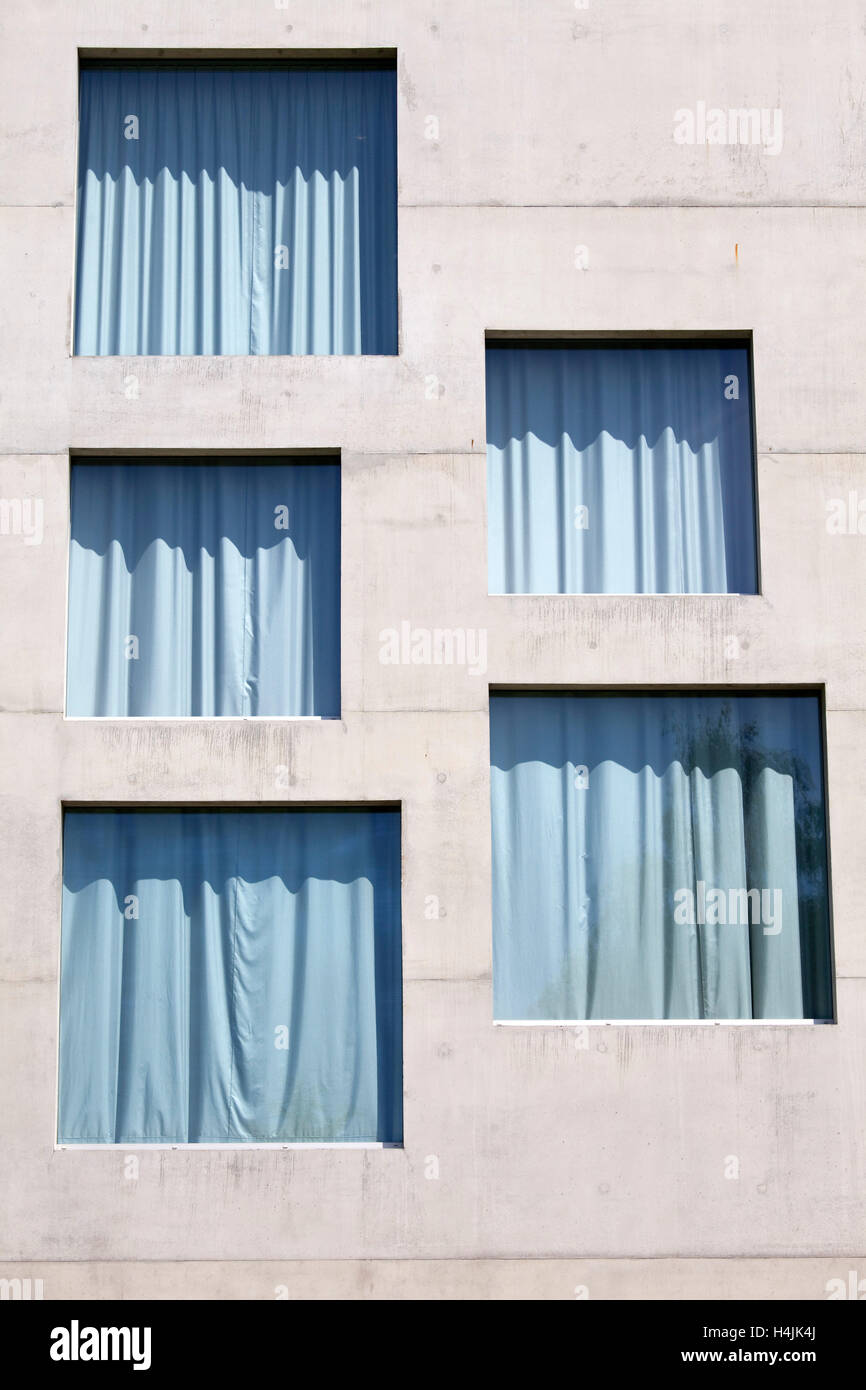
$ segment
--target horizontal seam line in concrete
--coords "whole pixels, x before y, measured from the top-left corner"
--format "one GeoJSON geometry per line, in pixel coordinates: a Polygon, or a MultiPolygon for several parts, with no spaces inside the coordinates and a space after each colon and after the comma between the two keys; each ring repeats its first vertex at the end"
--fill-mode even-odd
{"type": "MultiPolygon", "coordinates": [[[[757,211],[779,210],[860,212],[866,210],[866,203],[838,202],[788,202],[766,203],[744,202],[661,202],[655,201],[620,203],[594,202],[557,202],[551,203],[478,201],[456,202],[409,202],[398,200],[398,210],[466,210],[479,209],[502,211],[518,210],[571,211],[670,211],[699,212],[704,210],[757,211]]],[[[0,210],[75,210],[74,201],[47,204],[23,202],[0,202],[0,210]]]]}
{"type": "MultiPolygon", "coordinates": [[[[486,460],[486,448],[447,445],[434,450],[399,450],[395,451],[344,449],[343,454],[354,459],[401,459],[462,457],[482,460],[486,460]]],[[[866,450],[841,447],[830,449],[758,449],[759,461],[769,462],[776,458],[811,458],[816,457],[866,459],[866,450]]],[[[7,446],[0,442],[0,455],[9,459],[38,457],[65,460],[68,454],[67,450],[59,450],[55,447],[27,449],[12,445],[7,446]]],[[[250,444],[239,452],[239,456],[256,454],[257,448],[265,446],[261,442],[250,444]]],[[[147,457],[149,448],[145,444],[140,451],[140,457],[147,457]]],[[[460,524],[470,526],[476,523],[470,518],[460,524]]],[[[374,518],[371,524],[381,524],[379,520],[374,518]]],[[[152,449],[157,450],[163,446],[154,445],[152,449]]],[[[117,458],[131,457],[118,454],[117,458]]],[[[178,450],[179,457],[184,450],[178,450]]]]}
{"type": "Polygon", "coordinates": [[[51,716],[62,717],[62,710],[46,709],[22,710],[22,709],[7,707],[0,707],[0,716],[4,717],[8,716],[10,717],[19,716],[26,717],[51,716]]]}
{"type": "Polygon", "coordinates": [[[514,210],[533,209],[548,211],[643,211],[647,210],[697,212],[708,210],[729,210],[733,212],[769,210],[824,211],[860,212],[866,209],[866,203],[831,203],[770,203],[686,202],[572,203],[568,202],[554,203],[451,202],[401,202],[397,203],[399,209],[437,210],[486,209],[506,212],[514,210]]]}
{"type": "MultiPolygon", "coordinates": [[[[402,459],[463,457],[474,459],[486,459],[486,447],[455,445],[429,450],[364,450],[343,448],[344,467],[351,467],[349,460],[402,459]]],[[[816,457],[866,459],[866,449],[844,448],[820,448],[781,449],[769,447],[757,450],[759,460],[768,462],[776,458],[811,458],[816,457]]],[[[0,455],[10,459],[38,457],[66,461],[69,450],[53,448],[48,449],[25,449],[18,447],[6,447],[0,441],[0,455]]],[[[261,443],[251,445],[235,452],[241,457],[245,455],[254,456],[258,448],[264,447],[261,443]]],[[[118,459],[149,456],[146,444],[134,455],[117,454],[118,459]]],[[[455,524],[470,525],[476,524],[472,518],[455,524]]],[[[372,518],[372,524],[381,524],[382,519],[372,518]]],[[[162,449],[162,445],[153,445],[154,450],[162,449]]],[[[181,457],[184,452],[181,448],[176,456],[181,457]]]]}
{"type": "MultiPolygon", "coordinates": [[[[131,735],[146,732],[156,726],[163,730],[176,730],[182,736],[198,736],[200,729],[207,728],[210,733],[214,722],[206,717],[190,717],[189,721],[161,721],[158,716],[134,717],[128,719],[123,717],[92,720],[92,727],[109,728],[114,732],[127,731],[131,735]]],[[[432,708],[419,705],[410,707],[386,708],[370,706],[345,710],[341,722],[349,715],[359,717],[402,714],[447,717],[487,715],[487,707],[432,708]]],[[[0,707],[0,717],[21,718],[46,717],[63,718],[62,710],[27,710],[0,707]]],[[[596,687],[603,691],[611,687],[611,679],[600,676],[594,680],[577,682],[573,679],[563,678],[552,684],[570,688],[588,689],[596,687]]],[[[826,714],[866,714],[866,706],[838,706],[827,704],[826,714]]],[[[645,678],[628,682],[636,689],[664,684],[665,680],[645,678]]],[[[688,686],[698,691],[704,686],[715,687],[721,682],[711,679],[696,679],[688,686]]],[[[280,729],[277,721],[272,726],[264,719],[261,724],[254,725],[258,729],[280,729]]],[[[741,683],[745,686],[760,688],[762,682],[747,678],[741,683]]],[[[552,685],[546,678],[537,677],[535,683],[546,687],[552,685]]],[[[572,595],[551,595],[545,599],[580,598],[572,595]]],[[[556,642],[560,634],[552,632],[548,635],[550,642],[556,642]]],[[[74,722],[91,727],[91,721],[83,719],[74,722]]],[[[781,686],[797,683],[793,679],[782,682],[781,686]]],[[[531,689],[534,682],[521,682],[531,689]]],[[[247,727],[239,719],[237,727],[247,727]]],[[[775,682],[774,689],[781,683],[775,682]]],[[[729,683],[724,682],[726,690],[729,683]]],[[[64,797],[72,794],[64,793],[64,797]]]]}
{"type": "MultiPolygon", "coordinates": [[[[489,972],[487,974],[475,975],[445,976],[420,976],[409,973],[404,974],[403,979],[404,984],[409,985],[417,983],[441,983],[459,985],[464,985],[482,983],[489,984],[493,978],[489,972]]],[[[11,977],[4,976],[0,977],[0,986],[20,986],[34,984],[56,984],[57,974],[45,976],[11,977]]],[[[554,1021],[551,1026],[562,1027],[554,1021]]],[[[836,978],[860,978],[838,976],[836,978]]]]}
{"type": "MultiPolygon", "coordinates": [[[[229,727],[229,720],[216,716],[163,717],[158,715],[148,716],[87,716],[64,719],[64,723],[69,725],[143,731],[155,727],[188,731],[209,727],[229,727]]],[[[335,725],[345,721],[345,715],[362,716],[373,714],[402,713],[432,715],[462,715],[484,713],[487,708],[482,706],[454,707],[431,707],[419,706],[392,708],[381,708],[373,706],[352,706],[344,709],[340,718],[321,722],[335,725]]],[[[285,731],[300,728],[302,723],[288,723],[290,716],[271,720],[266,716],[248,717],[239,716],[230,720],[231,728],[250,728],[285,731]]],[[[31,717],[64,717],[62,708],[24,709],[16,707],[0,707],[0,715],[31,717]]],[[[443,665],[435,669],[459,671],[460,667],[443,665]]],[[[545,596],[559,598],[582,597],[566,595],[545,596]]],[[[534,597],[518,595],[513,597],[534,597]]]]}
{"type": "Polygon", "coordinates": [[[56,974],[46,976],[10,977],[4,976],[0,977],[0,986],[13,986],[35,984],[56,984],[57,978],[56,974]]]}
{"type": "Polygon", "coordinates": [[[480,983],[489,984],[492,980],[492,974],[488,971],[487,973],[475,975],[436,976],[417,975],[409,973],[404,974],[403,978],[404,984],[427,983],[441,983],[459,985],[464,985],[480,983]]]}
{"type": "Polygon", "coordinates": [[[698,1263],[837,1260],[866,1258],[866,1250],[860,1252],[847,1250],[839,1252],[814,1254],[687,1255],[671,1254],[645,1255],[560,1254],[534,1253],[417,1256],[413,1255],[398,1256],[303,1256],[299,1255],[236,1257],[101,1257],[85,1259],[55,1257],[5,1258],[0,1255],[0,1267],[42,1264],[95,1266],[121,1264],[132,1265],[175,1265],[190,1264],[219,1265],[350,1264],[415,1263],[419,1264],[460,1263],[524,1263],[528,1261],[583,1263],[597,1262],[616,1264],[666,1261],[693,1264],[698,1263]]]}
{"type": "MultiPolygon", "coordinates": [[[[344,467],[346,460],[388,458],[429,458],[457,456],[486,458],[486,448],[458,447],[431,450],[362,450],[342,448],[344,467]]],[[[69,450],[54,448],[47,450],[30,449],[13,451],[4,448],[0,445],[0,454],[9,457],[42,457],[67,461],[69,450]]],[[[133,460],[147,455],[147,445],[132,455],[118,452],[116,456],[120,461],[133,460]]],[[[256,446],[235,450],[233,454],[220,456],[231,459],[235,454],[240,459],[247,455],[256,455],[256,446]]],[[[179,449],[175,457],[185,457],[185,450],[179,449]]],[[[170,462],[173,455],[157,455],[170,462]]],[[[768,454],[783,453],[781,450],[766,450],[768,454]]],[[[154,450],[162,449],[162,445],[153,445],[154,450]]],[[[839,453],[849,454],[854,451],[844,450],[839,453]]],[[[110,453],[103,457],[116,457],[110,453]]],[[[470,520],[463,524],[470,524],[470,520]]]]}

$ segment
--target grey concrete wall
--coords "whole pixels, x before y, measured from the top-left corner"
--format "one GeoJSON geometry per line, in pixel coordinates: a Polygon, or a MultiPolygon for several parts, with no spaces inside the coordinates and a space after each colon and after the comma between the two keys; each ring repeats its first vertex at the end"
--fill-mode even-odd
{"type": "Polygon", "coordinates": [[[5,271],[0,333],[0,498],[44,498],[44,543],[0,535],[4,623],[0,689],[1,1017],[0,1276],[44,1278],[45,1296],[273,1297],[282,1285],[292,1296],[559,1297],[779,1297],[825,1298],[828,1279],[866,1276],[864,1093],[866,994],[864,740],[866,736],[866,536],[827,534],[826,502],[854,491],[866,502],[866,213],[866,6],[859,0],[748,0],[530,4],[525,0],[330,0],[281,8],[269,0],[47,0],[5,10],[0,95],[0,254],[5,271]],[[54,1149],[61,803],[290,801],[389,799],[403,803],[405,1146],[402,1150],[140,1151],[138,1179],[125,1177],[125,1153],[54,1149]],[[813,684],[825,686],[838,1017],[834,1027],[593,1028],[587,1048],[567,1029],[492,1026],[487,684],[813,684]],[[78,49],[193,50],[397,48],[399,60],[399,266],[401,353],[393,359],[75,359],[70,356],[78,49]],[[329,724],[81,722],[63,720],[69,450],[341,449],[343,463],[343,720],[329,724]],[[762,595],[750,598],[487,598],[483,353],[485,332],[754,332],[762,595]],[[380,665],[378,633],[402,622],[488,630],[489,671],[380,665]],[[783,149],[677,145],[673,112],[697,105],[782,109],[783,149]],[[425,920],[426,896],[438,895],[445,915],[425,920]],[[726,1156],[740,1158],[740,1180],[724,1179],[726,1156]]]}

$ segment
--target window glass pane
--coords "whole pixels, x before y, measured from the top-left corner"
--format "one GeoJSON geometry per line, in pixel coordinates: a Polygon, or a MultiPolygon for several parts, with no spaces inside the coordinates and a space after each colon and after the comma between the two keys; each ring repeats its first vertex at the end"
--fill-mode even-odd
{"type": "Polygon", "coordinates": [[[825,817],[819,704],[813,695],[572,695],[491,697],[494,965],[495,1016],[500,1019],[641,1019],[832,1018],[825,817]]]}
{"type": "Polygon", "coordinates": [[[489,585],[490,593],[755,593],[757,586],[749,359],[746,346],[602,346],[572,344],[556,347],[488,347],[487,355],[489,585]]]}
{"type": "Polygon", "coordinates": [[[338,463],[74,462],[72,466],[67,713],[74,716],[339,716],[340,709],[340,469],[338,463]]]}
{"type": "Polygon", "coordinates": [[[142,65],[86,68],[81,73],[75,352],[86,355],[183,354],[381,354],[397,352],[396,218],[396,74],[389,70],[142,65]]]}
{"type": "Polygon", "coordinates": [[[65,818],[62,941],[59,1141],[67,1143],[400,1141],[402,1120],[400,888],[400,817],[397,811],[112,811],[68,811],[65,818]]]}

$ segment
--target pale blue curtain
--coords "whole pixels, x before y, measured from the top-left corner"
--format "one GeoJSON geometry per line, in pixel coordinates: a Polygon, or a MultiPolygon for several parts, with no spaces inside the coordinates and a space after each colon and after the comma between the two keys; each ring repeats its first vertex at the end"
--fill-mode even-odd
{"type": "Polygon", "coordinates": [[[60,1055],[59,1141],[63,1143],[303,1142],[379,1141],[397,1144],[402,1138],[400,819],[398,811],[123,811],[67,811],[64,840],[60,1055]]]}
{"type": "Polygon", "coordinates": [[[340,471],[338,463],[209,462],[74,462],[72,470],[67,686],[67,714],[74,716],[340,716],[340,471]]]}
{"type": "Polygon", "coordinates": [[[82,355],[291,354],[391,354],[397,352],[396,213],[396,74],[388,70],[140,65],[85,69],[81,73],[75,352],[82,355]]]}
{"type": "Polygon", "coordinates": [[[498,1019],[707,1019],[832,1017],[825,822],[819,705],[812,695],[501,695],[491,697],[494,1007],[498,1019]]]}
{"type": "Polygon", "coordinates": [[[489,583],[490,593],[756,593],[756,555],[749,362],[746,347],[591,345],[568,344],[555,347],[489,347],[486,354],[488,477],[489,583]]]}

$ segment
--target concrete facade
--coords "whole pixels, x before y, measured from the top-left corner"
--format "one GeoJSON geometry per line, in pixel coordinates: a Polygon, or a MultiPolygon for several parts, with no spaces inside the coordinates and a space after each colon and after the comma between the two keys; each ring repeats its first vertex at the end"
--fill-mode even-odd
{"type": "Polygon", "coordinates": [[[860,843],[866,816],[866,535],[827,532],[827,503],[855,492],[866,504],[866,5],[861,1],[751,0],[528,4],[528,0],[323,0],[313,7],[265,0],[37,0],[5,9],[0,96],[0,254],[5,273],[0,349],[0,498],[44,500],[44,540],[0,535],[4,623],[0,708],[0,842],[2,846],[0,1276],[40,1279],[49,1297],[826,1297],[829,1279],[865,1279],[866,865],[860,843]],[[403,810],[404,1148],[392,1150],[137,1150],[138,1177],[128,1177],[127,1152],[55,1149],[61,805],[293,802],[400,801],[403,810]],[[837,1021],[834,1026],[596,1027],[585,1042],[570,1029],[492,1026],[488,701],[490,686],[818,686],[825,696],[837,1021]],[[77,52],[398,51],[400,354],[394,358],[72,358],[77,52]],[[63,714],[70,451],[319,451],[342,453],[342,720],[322,724],[258,721],[66,721],[63,714]],[[753,333],[762,594],[746,598],[487,597],[484,333],[753,333]],[[489,669],[380,665],[379,632],[401,624],[487,629],[489,669]],[[675,110],[708,106],[782,110],[783,147],[682,145],[673,140],[675,110]],[[424,917],[427,897],[440,898],[439,920],[424,917]],[[724,1177],[729,1155],[739,1158],[739,1180],[724,1177]]]}

